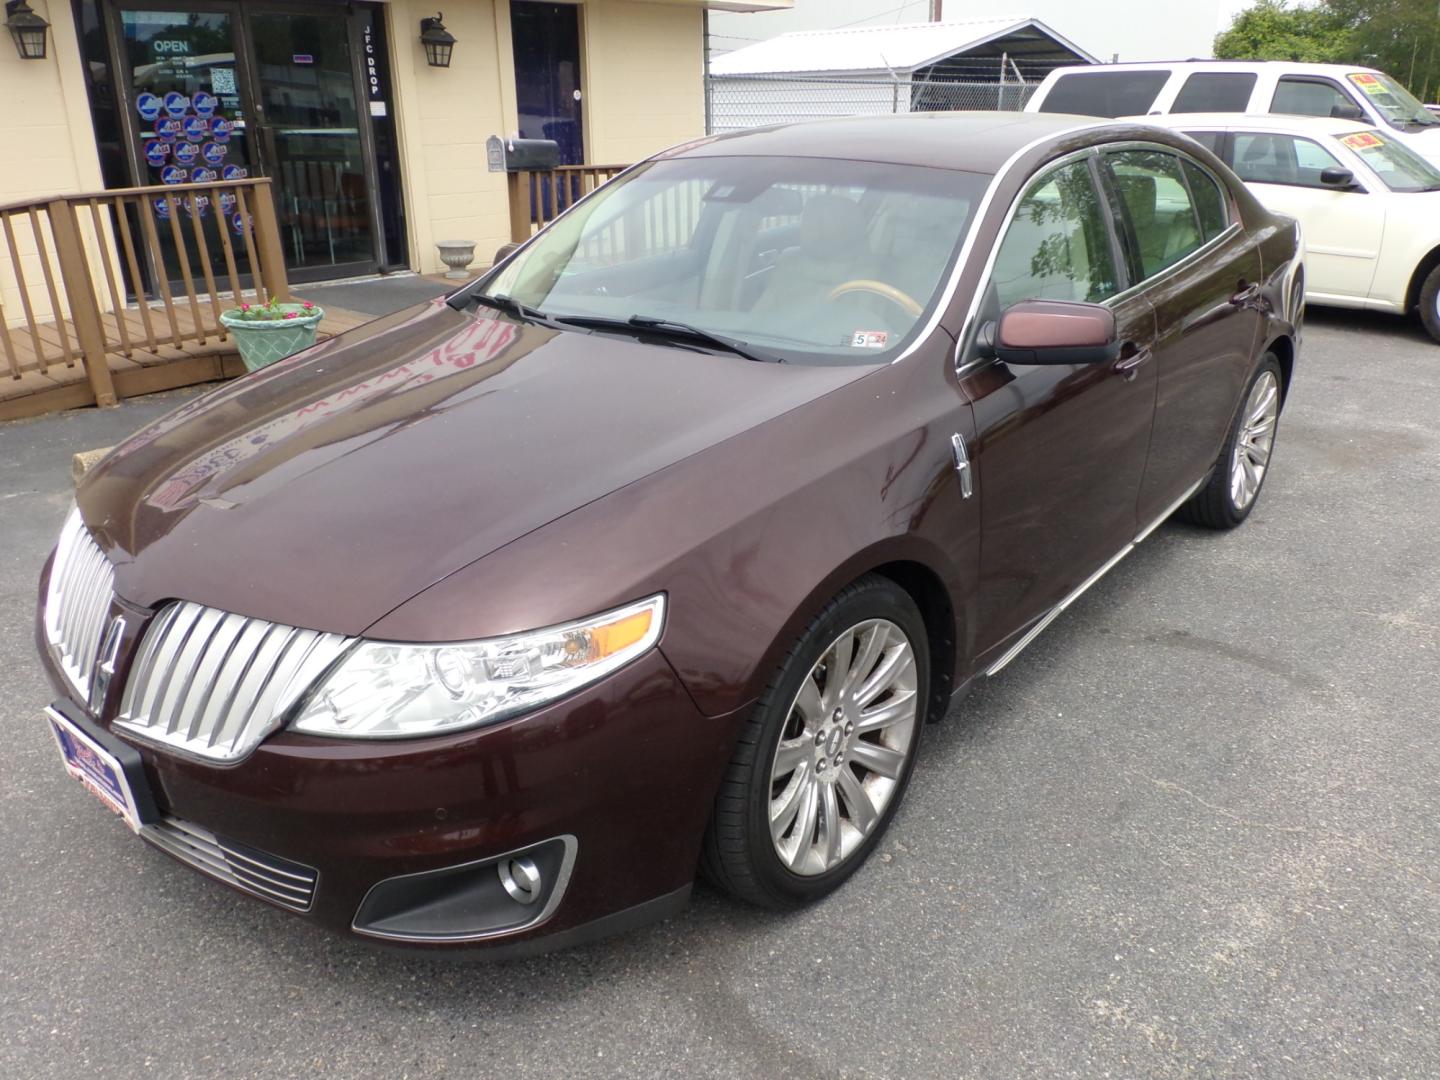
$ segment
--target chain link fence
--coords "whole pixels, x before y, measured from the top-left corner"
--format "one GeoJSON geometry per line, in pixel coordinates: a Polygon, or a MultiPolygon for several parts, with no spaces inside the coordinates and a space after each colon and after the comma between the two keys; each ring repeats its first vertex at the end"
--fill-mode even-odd
{"type": "Polygon", "coordinates": [[[721,134],[760,126],[834,117],[956,110],[1022,110],[1040,81],[942,80],[904,77],[872,80],[757,76],[711,76],[707,83],[707,125],[709,134],[721,134]]]}

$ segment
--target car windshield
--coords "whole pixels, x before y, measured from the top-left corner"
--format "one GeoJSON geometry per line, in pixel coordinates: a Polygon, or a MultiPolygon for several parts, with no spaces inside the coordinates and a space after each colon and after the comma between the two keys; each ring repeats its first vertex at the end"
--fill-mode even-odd
{"type": "Polygon", "coordinates": [[[581,328],[624,331],[630,319],[706,347],[719,336],[757,356],[795,363],[864,363],[891,359],[918,334],[928,312],[938,303],[953,259],[989,177],[975,173],[873,162],[813,158],[697,157],[656,160],[614,179],[549,227],[496,273],[477,284],[483,295],[520,303],[520,315],[577,321],[581,328]]]}
{"type": "Polygon", "coordinates": [[[1440,117],[1435,116],[1392,77],[1383,73],[1352,73],[1348,77],[1388,122],[1397,127],[1440,126],[1440,117]]]}
{"type": "Polygon", "coordinates": [[[1403,145],[1375,130],[1371,130],[1338,137],[1339,141],[1357,154],[1391,191],[1401,192],[1434,191],[1440,190],[1440,170],[1403,145]]]}

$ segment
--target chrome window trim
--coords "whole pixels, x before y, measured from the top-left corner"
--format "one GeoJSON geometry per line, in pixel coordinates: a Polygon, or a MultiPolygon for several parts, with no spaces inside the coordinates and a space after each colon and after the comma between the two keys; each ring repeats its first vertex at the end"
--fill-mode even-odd
{"type": "Polygon", "coordinates": [[[370,895],[387,882],[427,876],[439,871],[464,869],[470,867],[497,866],[502,860],[558,840],[562,842],[564,851],[556,882],[544,907],[535,917],[519,925],[471,934],[409,934],[376,930],[362,927],[352,917],[351,930],[356,934],[379,939],[404,942],[459,943],[498,938],[532,930],[549,919],[562,901],[572,874],[579,843],[573,834],[562,834],[500,854],[442,867],[384,878],[370,887],[356,909],[356,918],[364,909],[370,895]]]}
{"type": "MultiPolygon", "coordinates": [[[[1009,207],[981,275],[982,286],[977,289],[961,328],[956,347],[956,375],[960,377],[992,361],[987,358],[959,363],[960,351],[970,332],[1002,243],[1020,203],[1032,185],[1027,183],[1009,207]]],[[[1045,164],[1032,178],[1036,182],[1056,169],[1085,157],[1098,157],[1108,152],[1138,149],[1165,152],[1191,161],[1214,179],[1228,192],[1228,186],[1214,176],[1214,172],[1182,149],[1161,143],[1133,139],[1093,145],[1070,153],[1045,164]]],[[[1124,290],[1100,302],[1102,306],[1113,307],[1129,299],[1139,291],[1189,267],[1201,258],[1211,254],[1243,228],[1241,221],[1232,220],[1226,229],[1183,258],[1151,276],[1132,283],[1124,290]]]]}

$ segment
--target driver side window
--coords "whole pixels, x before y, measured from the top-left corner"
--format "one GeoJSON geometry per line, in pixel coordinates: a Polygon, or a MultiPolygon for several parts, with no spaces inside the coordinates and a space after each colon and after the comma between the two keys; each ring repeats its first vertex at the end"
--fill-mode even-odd
{"type": "Polygon", "coordinates": [[[1023,196],[997,253],[992,280],[1002,310],[1017,302],[1030,299],[1100,302],[1119,292],[1119,286],[1108,222],[1086,160],[1068,164],[1038,178],[1023,196]]]}

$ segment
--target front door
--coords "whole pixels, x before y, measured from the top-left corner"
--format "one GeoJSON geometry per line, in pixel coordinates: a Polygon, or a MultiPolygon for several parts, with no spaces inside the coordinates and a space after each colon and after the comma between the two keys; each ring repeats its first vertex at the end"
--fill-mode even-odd
{"type": "Polygon", "coordinates": [[[575,4],[514,0],[510,6],[519,128],[521,138],[553,140],[559,144],[560,163],[570,165],[584,164],[580,51],[579,7],[575,4]]]}
{"type": "Polygon", "coordinates": [[[1280,133],[1236,132],[1231,135],[1230,160],[1236,173],[1268,209],[1297,218],[1302,225],[1306,247],[1306,292],[1315,302],[1337,299],[1353,303],[1367,299],[1376,269],[1385,219],[1384,201],[1363,190],[1339,190],[1320,181],[1323,170],[1346,168],[1335,156],[1314,140],[1280,133]]]}
{"type": "MultiPolygon", "coordinates": [[[[376,189],[370,125],[362,122],[358,16],[347,6],[242,3],[223,0],[157,0],[114,9],[112,28],[132,172],[139,183],[185,186],[257,175],[270,176],[287,266],[294,281],[318,280],[374,271],[380,262],[375,239],[383,233],[371,194],[376,189]]],[[[201,212],[227,212],[206,203],[201,212]]]]}
{"type": "Polygon", "coordinates": [[[1155,330],[1153,308],[1137,291],[1122,295],[1127,278],[1106,205],[1098,188],[1093,156],[1061,165],[1037,179],[1022,198],[998,250],[977,326],[995,321],[1005,308],[1026,299],[1104,302],[1114,309],[1122,352],[1116,363],[1031,366],[985,360],[976,342],[966,342],[960,386],[973,403],[977,435],[971,455],[978,477],[982,528],[976,649],[983,662],[993,662],[1015,638],[1132,541],[1137,533],[1136,501],[1146,460],[1154,406],[1156,365],[1148,361],[1155,330]]]}

